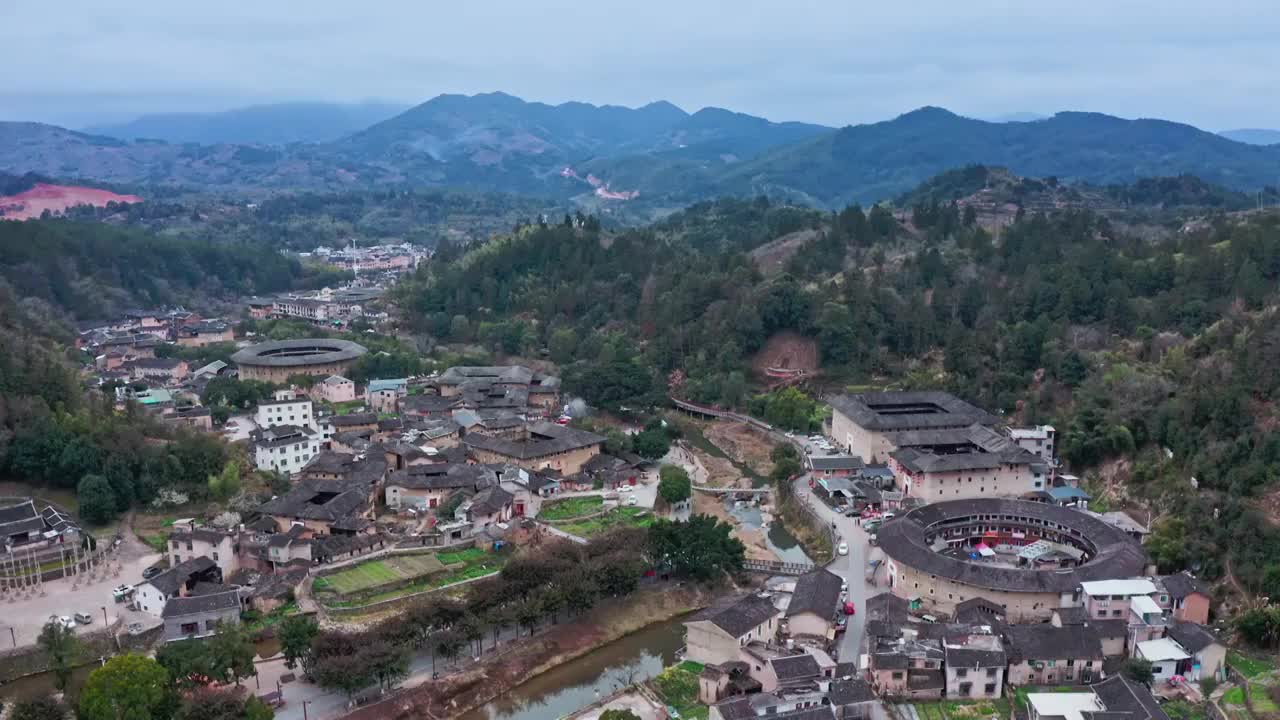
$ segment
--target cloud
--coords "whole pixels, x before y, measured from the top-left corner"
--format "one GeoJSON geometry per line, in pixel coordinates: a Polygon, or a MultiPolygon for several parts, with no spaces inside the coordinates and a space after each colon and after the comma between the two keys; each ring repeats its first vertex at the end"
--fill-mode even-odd
{"type": "Polygon", "coordinates": [[[138,0],[106,6],[89,0],[7,0],[0,29],[0,111],[5,118],[217,108],[243,103],[309,99],[422,101],[439,93],[502,90],[530,99],[637,105],[664,98],[690,110],[714,104],[777,119],[806,120],[838,125],[879,120],[927,103],[974,115],[1077,109],[1182,120],[1213,129],[1242,125],[1280,127],[1280,101],[1272,90],[1280,71],[1280,17],[1273,0],[1233,0],[1230,10],[1199,0],[1078,0],[1069,4],[936,0],[876,4],[856,1],[658,0],[643,3],[500,0],[459,3],[377,0],[360,3],[314,0],[305,3],[234,0],[199,5],[163,0],[138,0]]]}

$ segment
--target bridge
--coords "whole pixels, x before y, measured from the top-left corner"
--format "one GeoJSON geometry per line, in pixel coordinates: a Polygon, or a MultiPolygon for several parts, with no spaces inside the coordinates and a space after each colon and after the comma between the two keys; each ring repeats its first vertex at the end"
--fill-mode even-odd
{"type": "Polygon", "coordinates": [[[769,433],[777,432],[771,425],[749,416],[731,411],[694,403],[669,396],[670,400],[676,408],[688,413],[699,416],[741,422],[752,426],[769,433]]]}
{"type": "Polygon", "coordinates": [[[803,575],[814,570],[816,565],[808,563],[798,563],[749,559],[745,559],[743,563],[743,569],[749,572],[753,572],[774,575],[785,575],[796,576],[803,575]]]}
{"type": "Polygon", "coordinates": [[[710,486],[692,485],[692,490],[714,495],[734,494],[755,495],[763,495],[772,492],[772,488],[765,487],[761,488],[722,487],[710,486]]]}

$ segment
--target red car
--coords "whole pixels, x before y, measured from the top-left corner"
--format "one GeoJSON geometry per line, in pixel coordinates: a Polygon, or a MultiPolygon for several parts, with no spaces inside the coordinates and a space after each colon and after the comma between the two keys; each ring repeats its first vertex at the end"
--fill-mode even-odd
{"type": "Polygon", "coordinates": [[[843,610],[845,615],[854,615],[856,611],[853,601],[849,601],[844,603],[843,610]]]}

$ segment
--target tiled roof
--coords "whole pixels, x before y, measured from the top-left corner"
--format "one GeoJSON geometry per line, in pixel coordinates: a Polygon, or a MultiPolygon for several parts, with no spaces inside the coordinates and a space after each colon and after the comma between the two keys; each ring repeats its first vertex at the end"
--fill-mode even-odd
{"type": "Polygon", "coordinates": [[[173,618],[219,611],[239,610],[240,606],[239,592],[234,589],[228,589],[221,592],[214,592],[186,597],[172,598],[166,602],[162,611],[162,618],[173,618]]]}
{"type": "Polygon", "coordinates": [[[771,618],[780,614],[769,598],[753,594],[703,610],[694,616],[690,621],[707,621],[734,637],[738,638],[766,622],[771,618]]]}
{"type": "Polygon", "coordinates": [[[798,578],[789,604],[786,611],[786,617],[792,617],[807,612],[814,613],[824,620],[831,620],[839,599],[842,581],[840,577],[825,569],[817,569],[798,578]]]}

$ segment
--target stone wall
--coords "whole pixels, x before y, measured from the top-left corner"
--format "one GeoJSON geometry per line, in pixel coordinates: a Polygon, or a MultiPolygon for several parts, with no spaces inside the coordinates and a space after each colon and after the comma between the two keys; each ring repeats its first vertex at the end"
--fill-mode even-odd
{"type": "MultiPolygon", "coordinates": [[[[99,662],[101,658],[131,651],[145,652],[158,642],[162,634],[162,626],[156,626],[136,635],[122,631],[121,624],[118,619],[111,626],[77,634],[81,642],[81,652],[74,665],[80,666],[99,662]]],[[[19,678],[49,671],[51,667],[48,656],[36,645],[28,645],[0,652],[0,686],[19,678]]]]}

